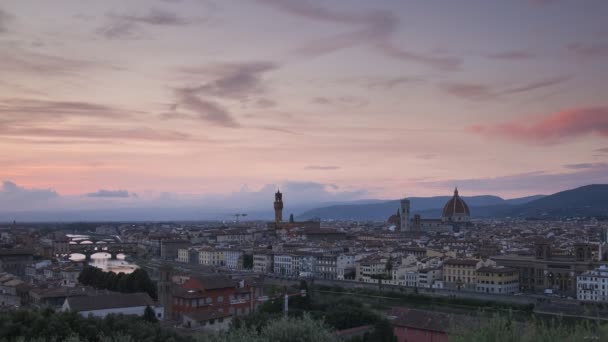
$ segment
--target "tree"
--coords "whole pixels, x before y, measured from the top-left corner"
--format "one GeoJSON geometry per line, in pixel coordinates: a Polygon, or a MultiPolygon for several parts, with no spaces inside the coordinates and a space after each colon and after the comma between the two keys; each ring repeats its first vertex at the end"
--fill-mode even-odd
{"type": "Polygon", "coordinates": [[[156,314],[154,310],[149,305],[145,307],[143,318],[146,321],[151,322],[153,323],[158,321],[156,317],[156,314]]]}
{"type": "Polygon", "coordinates": [[[243,341],[254,342],[290,342],[294,341],[303,342],[333,342],[337,341],[327,326],[320,321],[312,319],[309,315],[305,314],[302,318],[274,319],[258,331],[244,327],[233,329],[217,335],[207,335],[199,337],[199,342],[239,342],[243,341]]]}
{"type": "Polygon", "coordinates": [[[372,331],[369,335],[365,337],[364,341],[375,342],[396,342],[397,340],[394,335],[394,331],[392,326],[389,321],[385,319],[382,319],[377,321],[374,325],[374,329],[372,331]]]}
{"type": "Polygon", "coordinates": [[[142,269],[138,269],[129,274],[109,272],[104,272],[100,269],[92,266],[86,266],[81,272],[78,278],[80,284],[92,286],[99,289],[107,289],[111,291],[115,291],[124,293],[145,292],[153,299],[157,299],[157,288],[155,284],[150,278],[146,271],[142,269]]]}
{"type": "Polygon", "coordinates": [[[244,254],[243,257],[243,268],[248,269],[253,269],[253,255],[251,254],[244,254]]]}

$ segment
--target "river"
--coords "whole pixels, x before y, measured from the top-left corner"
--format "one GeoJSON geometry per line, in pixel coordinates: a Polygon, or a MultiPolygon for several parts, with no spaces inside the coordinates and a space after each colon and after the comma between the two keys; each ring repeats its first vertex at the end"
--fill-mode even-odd
{"type": "MultiPolygon", "coordinates": [[[[91,259],[88,264],[107,272],[111,271],[117,273],[123,272],[127,274],[132,272],[139,267],[135,264],[125,260],[126,255],[122,254],[118,254],[116,259],[112,261],[110,253],[100,252],[91,255],[91,259]]],[[[67,236],[70,240],[70,244],[92,244],[88,235],[72,235],[68,234],[67,236]]],[[[80,262],[85,261],[85,255],[78,253],[72,253],[69,258],[71,261],[80,262]]],[[[110,238],[103,242],[104,243],[112,242],[110,238]]]]}

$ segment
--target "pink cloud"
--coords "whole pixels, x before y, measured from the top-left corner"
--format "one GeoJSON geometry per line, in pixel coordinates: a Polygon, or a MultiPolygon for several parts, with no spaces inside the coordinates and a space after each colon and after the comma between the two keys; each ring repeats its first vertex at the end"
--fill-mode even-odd
{"type": "Polygon", "coordinates": [[[567,110],[549,115],[538,121],[529,123],[523,120],[512,121],[494,125],[474,125],[466,129],[470,132],[493,138],[500,138],[525,143],[550,144],[555,144],[567,139],[595,134],[603,137],[608,138],[608,107],[588,107],[586,108],[578,108],[567,110]]]}

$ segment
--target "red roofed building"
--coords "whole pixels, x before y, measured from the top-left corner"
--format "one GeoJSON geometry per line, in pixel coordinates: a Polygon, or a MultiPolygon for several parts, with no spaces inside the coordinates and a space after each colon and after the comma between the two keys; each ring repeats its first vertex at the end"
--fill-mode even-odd
{"type": "Polygon", "coordinates": [[[450,316],[444,313],[404,308],[394,308],[389,314],[389,318],[394,329],[394,334],[397,338],[397,342],[448,342],[448,332],[450,328],[450,316]]]}
{"type": "Polygon", "coordinates": [[[178,319],[185,313],[216,311],[228,313],[234,316],[239,316],[248,314],[254,311],[258,306],[260,297],[263,295],[262,286],[258,286],[253,282],[244,280],[238,281],[222,275],[212,275],[210,276],[194,276],[172,291],[172,319],[178,319]]]}

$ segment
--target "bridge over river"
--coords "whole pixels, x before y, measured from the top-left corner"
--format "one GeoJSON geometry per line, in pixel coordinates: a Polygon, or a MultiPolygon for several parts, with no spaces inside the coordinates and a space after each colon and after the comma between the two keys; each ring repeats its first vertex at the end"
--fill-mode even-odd
{"type": "Polygon", "coordinates": [[[70,254],[77,253],[85,255],[85,258],[87,261],[91,259],[91,255],[98,253],[107,253],[111,255],[111,259],[116,259],[118,254],[129,254],[134,255],[137,251],[137,243],[105,243],[103,244],[70,244],[69,247],[70,254]]]}

